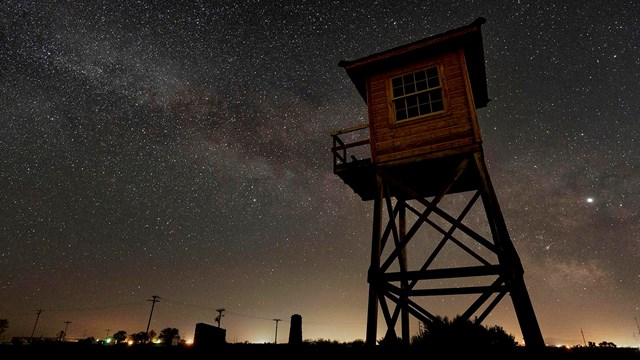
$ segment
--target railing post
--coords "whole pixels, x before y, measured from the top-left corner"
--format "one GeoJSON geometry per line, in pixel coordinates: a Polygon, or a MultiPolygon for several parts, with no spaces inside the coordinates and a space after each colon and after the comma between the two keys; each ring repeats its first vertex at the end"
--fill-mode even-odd
{"type": "MultiPolygon", "coordinates": [[[[333,167],[334,173],[337,166],[337,157],[335,151],[332,151],[333,159],[333,167]]],[[[337,148],[336,147],[336,143],[337,143],[336,139],[336,135],[334,135],[332,136],[333,142],[333,149],[337,148]]]]}

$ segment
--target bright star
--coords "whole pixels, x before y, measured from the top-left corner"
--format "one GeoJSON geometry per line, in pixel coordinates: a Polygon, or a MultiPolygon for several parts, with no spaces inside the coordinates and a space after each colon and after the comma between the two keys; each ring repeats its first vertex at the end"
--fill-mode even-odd
{"type": "Polygon", "coordinates": [[[585,200],[589,203],[593,203],[594,201],[595,200],[591,197],[589,197],[585,200]]]}

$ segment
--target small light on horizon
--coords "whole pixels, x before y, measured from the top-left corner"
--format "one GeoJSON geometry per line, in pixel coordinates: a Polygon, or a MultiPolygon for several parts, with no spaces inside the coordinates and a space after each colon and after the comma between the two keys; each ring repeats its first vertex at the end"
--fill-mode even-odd
{"type": "Polygon", "coordinates": [[[587,203],[593,203],[594,201],[595,200],[591,197],[589,197],[586,199],[587,203]]]}

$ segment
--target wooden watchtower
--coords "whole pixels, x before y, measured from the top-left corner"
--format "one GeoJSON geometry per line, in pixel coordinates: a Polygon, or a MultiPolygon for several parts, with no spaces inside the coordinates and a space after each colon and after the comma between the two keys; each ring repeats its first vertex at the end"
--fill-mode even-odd
{"type": "Polygon", "coordinates": [[[368,123],[332,132],[334,172],[365,201],[374,200],[373,215],[371,262],[368,274],[369,293],[366,341],[370,346],[376,343],[378,315],[380,309],[387,326],[387,335],[397,336],[396,327],[400,318],[401,338],[407,344],[410,340],[409,314],[425,324],[434,321],[435,315],[420,302],[421,297],[444,297],[443,302],[461,294],[472,299],[460,316],[481,323],[504,297],[509,293],[527,347],[543,348],[544,342],[523,278],[523,267],[510,237],[485,163],[476,109],[486,107],[488,102],[481,27],[486,21],[480,17],[471,24],[411,43],[355,60],[340,62],[368,107],[368,123]],[[446,246],[458,247],[471,261],[462,266],[449,263],[439,267],[434,266],[446,246]],[[418,255],[419,261],[409,264],[408,249],[426,226],[432,237],[426,240],[431,246],[429,251],[418,255]],[[480,207],[480,221],[489,235],[484,235],[465,222],[465,218],[476,206],[480,207]],[[467,195],[455,215],[440,206],[449,196],[467,195]],[[368,137],[363,134],[368,128],[368,137]]]}

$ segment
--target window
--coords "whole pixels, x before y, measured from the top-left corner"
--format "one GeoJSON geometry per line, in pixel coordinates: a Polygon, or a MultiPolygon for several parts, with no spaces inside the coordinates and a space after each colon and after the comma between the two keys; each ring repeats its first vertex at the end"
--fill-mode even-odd
{"type": "Polygon", "coordinates": [[[391,79],[394,109],[396,121],[400,121],[410,119],[444,110],[444,105],[441,85],[437,65],[429,68],[397,77],[391,79]]]}

